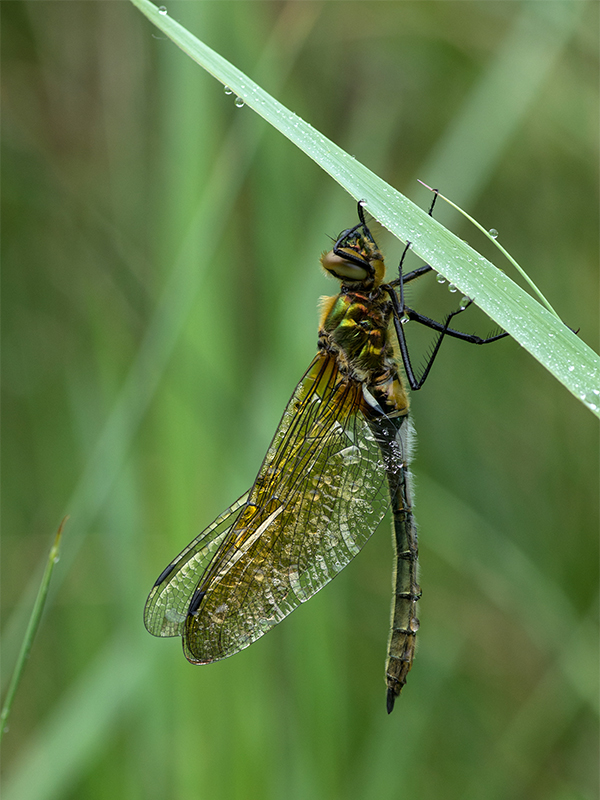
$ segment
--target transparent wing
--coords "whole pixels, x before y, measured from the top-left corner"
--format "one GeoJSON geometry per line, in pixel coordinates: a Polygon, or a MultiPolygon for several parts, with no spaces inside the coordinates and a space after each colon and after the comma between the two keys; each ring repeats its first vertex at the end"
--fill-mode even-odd
{"type": "Polygon", "coordinates": [[[211,560],[238,517],[248,498],[250,492],[246,492],[183,550],[159,576],[146,602],[144,613],[145,626],[152,635],[164,637],[182,635],[191,597],[211,560]]]}
{"type": "Polygon", "coordinates": [[[321,353],[315,359],[290,400],[246,504],[230,527],[223,533],[222,543],[193,595],[184,627],[184,653],[194,663],[206,663],[230,656],[256,640],[331,580],[356,555],[382,519],[390,502],[385,470],[402,470],[404,457],[396,425],[373,425],[374,409],[365,398],[361,384],[350,381],[340,373],[334,357],[321,353]],[[377,439],[387,436],[385,464],[377,439]]]}

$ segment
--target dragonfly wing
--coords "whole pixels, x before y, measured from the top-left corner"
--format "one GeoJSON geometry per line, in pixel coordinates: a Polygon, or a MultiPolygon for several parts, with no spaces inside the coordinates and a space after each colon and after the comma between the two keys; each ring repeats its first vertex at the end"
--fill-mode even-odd
{"type": "MultiPolygon", "coordinates": [[[[390,501],[386,469],[403,469],[402,448],[387,447],[385,461],[376,435],[366,420],[374,413],[359,382],[351,381],[339,371],[335,357],[321,352],[314,360],[288,404],[244,509],[224,536],[221,545],[193,597],[184,632],[184,650],[187,658],[196,663],[206,663],[230,656],[252,643],[325,585],[348,564],[366,542],[383,517],[390,501]]],[[[396,443],[396,425],[390,425],[388,434],[396,443]]]]}
{"type": "Polygon", "coordinates": [[[144,613],[145,626],[152,635],[164,637],[182,635],[191,597],[211,560],[238,517],[248,498],[250,492],[246,492],[183,550],[159,576],[146,602],[144,613]]]}

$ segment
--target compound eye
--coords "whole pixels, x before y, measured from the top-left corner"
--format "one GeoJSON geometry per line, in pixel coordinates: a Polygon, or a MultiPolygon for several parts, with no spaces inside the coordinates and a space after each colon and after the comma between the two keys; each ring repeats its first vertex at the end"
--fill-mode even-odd
{"type": "Polygon", "coordinates": [[[322,254],[321,261],[322,267],[335,277],[341,280],[356,282],[363,282],[369,278],[372,273],[366,261],[364,267],[351,261],[345,259],[339,256],[332,251],[322,254]]]}

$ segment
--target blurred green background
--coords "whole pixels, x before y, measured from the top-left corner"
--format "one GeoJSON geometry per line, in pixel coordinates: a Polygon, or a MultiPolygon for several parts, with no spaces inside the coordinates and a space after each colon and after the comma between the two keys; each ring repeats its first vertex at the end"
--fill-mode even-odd
{"type": "MultiPolygon", "coordinates": [[[[186,663],[178,640],[155,640],[143,630],[142,607],[156,576],[177,552],[251,483],[288,397],[315,352],[318,297],[337,290],[318,270],[318,256],[337,232],[355,222],[355,203],[308,159],[248,109],[237,109],[218,83],[182,54],[127,2],[4,2],[2,6],[4,119],[3,156],[3,677],[8,680],[55,528],[63,514],[71,513],[47,609],[10,721],[3,757],[4,800],[251,798],[578,799],[597,798],[598,447],[596,419],[511,339],[482,349],[448,341],[424,390],[412,398],[418,445],[414,467],[421,550],[421,632],[415,668],[391,718],[385,712],[384,664],[392,563],[388,522],[339,578],[260,642],[228,661],[199,668],[186,663]]],[[[189,2],[168,2],[168,12],[290,107],[424,208],[431,198],[415,179],[435,185],[491,229],[528,271],[563,317],[596,350],[598,337],[598,4],[594,2],[311,2],[189,2]]],[[[457,298],[426,278],[411,292],[411,304],[435,315],[457,298]]],[[[492,246],[440,204],[435,216],[504,268],[492,246]]],[[[474,310],[462,327],[486,335],[494,326],[474,310]]],[[[392,265],[402,251],[398,241],[381,240],[392,265]]]]}

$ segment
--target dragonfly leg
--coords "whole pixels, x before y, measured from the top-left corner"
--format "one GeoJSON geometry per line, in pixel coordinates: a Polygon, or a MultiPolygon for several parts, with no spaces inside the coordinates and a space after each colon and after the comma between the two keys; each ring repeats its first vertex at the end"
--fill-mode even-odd
{"type": "MultiPolygon", "coordinates": [[[[469,307],[473,301],[469,299],[457,310],[449,314],[443,323],[426,316],[407,306],[404,299],[404,284],[421,276],[431,271],[432,267],[426,264],[404,275],[402,269],[405,258],[411,243],[407,242],[398,266],[398,278],[381,287],[388,293],[392,304],[394,325],[407,379],[412,390],[417,390],[421,388],[427,378],[445,335],[474,344],[487,344],[506,337],[509,333],[503,332],[484,338],[471,334],[467,334],[450,327],[450,321],[469,307]],[[439,333],[438,337],[421,377],[417,378],[412,365],[403,328],[403,322],[414,321],[439,333]]],[[[432,216],[438,193],[436,189],[428,214],[432,216]]]]}
{"type": "Polygon", "coordinates": [[[470,300],[458,309],[447,316],[445,322],[441,323],[422,315],[410,308],[402,305],[400,300],[393,287],[387,286],[386,290],[392,303],[394,325],[400,349],[402,359],[407,379],[412,390],[420,390],[428,376],[445,336],[449,336],[475,344],[484,344],[496,341],[509,335],[505,332],[487,338],[483,338],[470,334],[465,334],[450,327],[451,320],[466,309],[473,302],[470,300]],[[417,378],[412,366],[402,322],[413,320],[440,333],[421,377],[417,378]]]}
{"type": "MultiPolygon", "coordinates": [[[[446,328],[445,323],[441,323],[426,316],[421,314],[410,307],[404,306],[404,313],[410,320],[415,321],[438,332],[445,331],[445,335],[475,344],[486,344],[504,338],[510,334],[504,332],[483,338],[473,334],[469,334],[450,328],[446,328]]],[[[466,309],[473,301],[469,302],[450,315],[454,316],[466,309]]]]}

